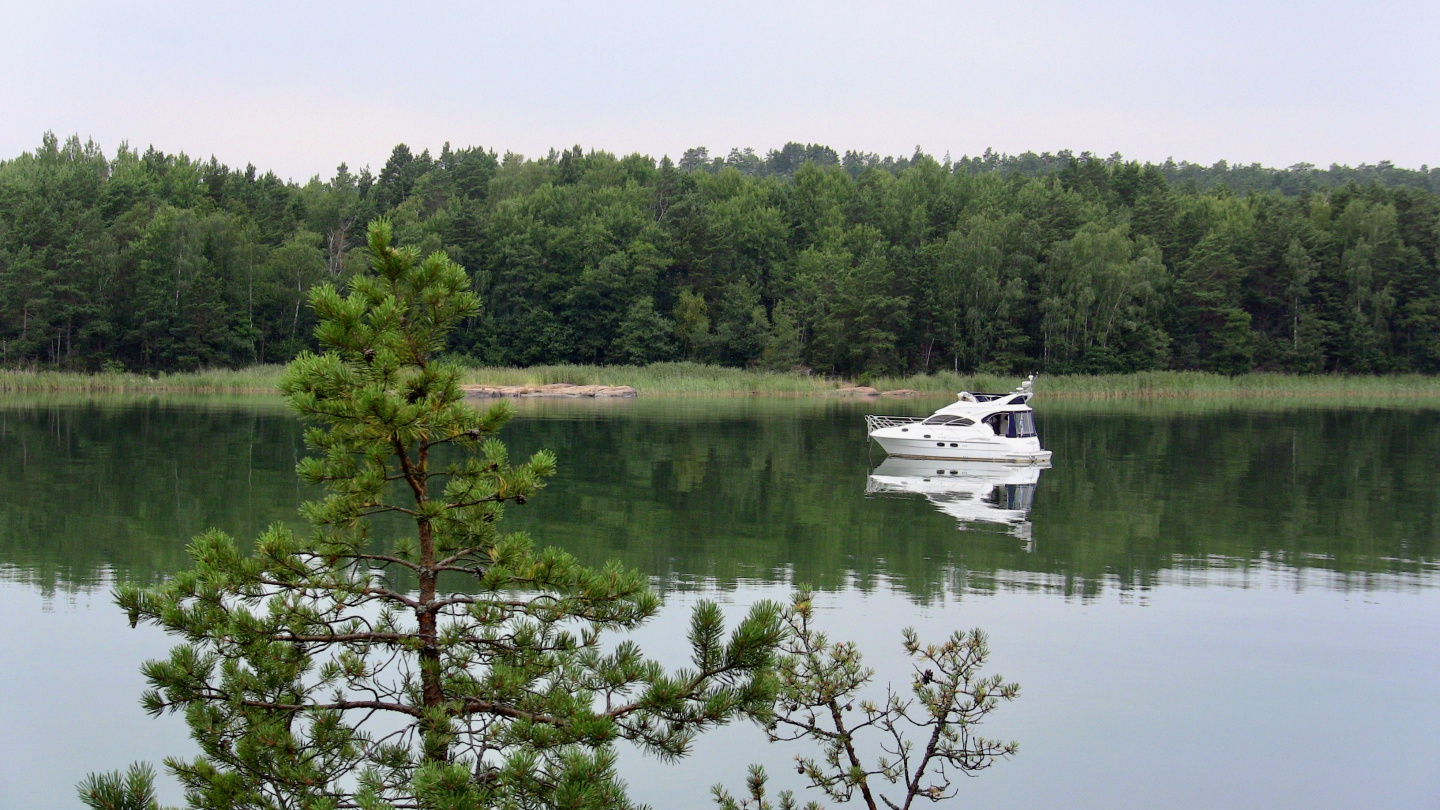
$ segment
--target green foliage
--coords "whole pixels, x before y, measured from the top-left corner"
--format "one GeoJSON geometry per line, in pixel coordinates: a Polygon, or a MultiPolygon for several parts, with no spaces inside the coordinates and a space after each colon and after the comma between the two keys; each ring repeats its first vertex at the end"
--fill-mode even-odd
{"type": "MultiPolygon", "coordinates": [[[[973,775],[1016,753],[1019,745],[985,738],[975,730],[1000,704],[1018,698],[1019,686],[998,676],[980,677],[979,673],[989,655],[986,638],[982,631],[956,632],[942,644],[921,645],[913,629],[904,630],[904,650],[913,663],[912,697],[905,697],[889,689],[879,702],[860,695],[874,676],[853,643],[833,642],[812,627],[814,616],[811,594],[802,588],[785,617],[788,627],[779,668],[780,689],[765,731],[772,742],[810,741],[819,745],[820,757],[797,756],[797,772],[834,802],[845,803],[859,795],[866,808],[910,808],[918,797],[934,802],[952,799],[958,792],[953,779],[973,775]],[[872,737],[881,753],[871,762],[864,749],[864,739],[872,737]],[[893,796],[883,792],[886,784],[899,788],[893,796]]],[[[753,766],[747,786],[751,799],[737,801],[718,784],[712,790],[721,810],[769,807],[764,800],[765,772],[753,766]]],[[[780,808],[795,808],[792,794],[780,793],[780,808]]]]}
{"type": "MultiPolygon", "coordinates": [[[[249,555],[227,534],[209,530],[190,543],[191,566],[158,586],[121,585],[115,596],[134,624],[144,620],[184,639],[166,659],[146,662],[144,706],[150,714],[183,713],[202,754],[165,760],[193,808],[406,807],[629,808],[612,747],[623,739],[658,757],[682,757],[699,731],[765,710],[772,696],[771,658],[782,631],[778,606],[761,602],[727,635],[717,606],[698,604],[691,622],[692,667],[668,674],[629,641],[602,645],[605,632],[632,629],[653,616],[659,605],[644,576],[615,564],[592,569],[554,548],[536,548],[528,536],[499,529],[506,504],[524,505],[556,471],[556,458],[545,450],[515,464],[495,435],[513,411],[504,401],[482,413],[463,402],[460,367],[437,359],[457,324],[479,310],[468,276],[444,253],[393,247],[391,223],[380,219],[366,233],[371,272],[351,277],[345,294],[326,282],[310,293],[321,354],[304,352],[291,363],[280,385],[292,408],[311,424],[304,437],[317,454],[300,461],[297,472],[329,493],[302,506],[309,535],[276,524],[260,536],[249,555]]],[[[105,788],[108,776],[86,784],[105,788]]]]}
{"type": "Polygon", "coordinates": [[[703,359],[708,356],[713,339],[710,330],[710,321],[706,304],[704,298],[688,290],[680,292],[674,311],[675,334],[688,356],[693,359],[703,359]]]}
{"type": "Polygon", "coordinates": [[[155,773],[152,767],[145,763],[138,763],[130,766],[124,774],[118,771],[101,774],[91,774],[78,787],[79,796],[82,802],[94,810],[161,810],[154,791],[155,773]]]}
{"type": "Polygon", "coordinates": [[[656,312],[652,298],[645,296],[632,305],[620,327],[618,342],[614,354],[625,363],[641,365],[674,359],[676,351],[672,335],[675,329],[674,323],[656,312]]]}
{"type": "Polygon", "coordinates": [[[797,321],[790,313],[790,304],[780,303],[775,306],[769,332],[764,336],[763,348],[756,364],[761,368],[772,371],[787,371],[793,369],[800,364],[803,349],[802,332],[797,321]]]}
{"type": "Polygon", "coordinates": [[[1071,239],[1053,246],[1046,266],[1054,269],[1044,280],[1039,305],[1046,365],[1064,371],[1107,372],[1147,370],[1157,366],[1166,341],[1156,326],[1156,304],[1165,280],[1158,252],[1151,246],[1130,240],[1125,226],[1108,229],[1086,228],[1071,239]]]}
{"type": "Polygon", "coordinates": [[[934,320],[937,336],[950,350],[954,370],[979,368],[997,364],[1003,371],[1013,365],[1022,339],[1015,327],[1016,311],[1025,298],[1025,281],[1037,259],[1038,245],[1028,243],[1026,229],[1017,214],[1003,220],[981,217],[954,232],[943,242],[932,243],[929,252],[935,275],[935,295],[928,297],[934,309],[926,315],[934,320]]]}
{"type": "MultiPolygon", "coordinates": [[[[746,782],[746,795],[738,799],[720,785],[713,786],[712,791],[716,804],[723,810],[778,810],[797,810],[800,806],[795,801],[792,791],[781,791],[778,795],[779,804],[777,805],[766,798],[766,787],[769,777],[761,765],[750,765],[746,782]]],[[[812,801],[803,806],[804,810],[822,810],[821,805],[812,801]]]]}
{"type": "Polygon", "coordinates": [[[1385,164],[1355,168],[1147,165],[1085,154],[983,155],[943,164],[922,152],[896,159],[794,143],[769,152],[690,150],[676,163],[572,148],[536,159],[473,148],[417,153],[399,144],[376,176],[341,165],[331,180],[297,184],[188,157],[122,148],[110,158],[92,144],[46,135],[39,149],[0,164],[0,366],[95,371],[111,361],[147,373],[286,361],[315,346],[302,292],[322,277],[338,285],[365,268],[362,221],[387,214],[400,240],[466,263],[486,305],[456,325],[452,347],[493,365],[609,364],[678,359],[740,367],[802,365],[830,375],[906,375],[933,371],[1107,373],[1150,369],[1376,373],[1440,371],[1440,169],[1417,173],[1385,164]],[[638,335],[673,320],[673,348],[660,340],[636,354],[638,335]]]}
{"type": "Polygon", "coordinates": [[[768,319],[757,288],[742,282],[736,282],[726,287],[722,294],[716,318],[713,346],[714,355],[724,366],[744,366],[760,355],[769,327],[768,319]]]}

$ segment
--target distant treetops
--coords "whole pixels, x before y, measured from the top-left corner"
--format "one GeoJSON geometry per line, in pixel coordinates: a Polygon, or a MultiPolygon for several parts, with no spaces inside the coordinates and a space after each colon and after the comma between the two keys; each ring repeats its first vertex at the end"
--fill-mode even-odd
{"type": "Polygon", "coordinates": [[[398,145],[378,174],[341,165],[329,182],[287,183],[270,174],[125,147],[107,158],[94,144],[46,136],[39,150],[0,164],[0,365],[79,369],[175,370],[283,361],[314,345],[305,291],[323,279],[341,285],[362,267],[363,223],[386,214],[400,244],[445,252],[468,270],[481,307],[452,335],[452,351],[484,364],[641,363],[676,359],[855,376],[937,370],[1107,372],[1168,368],[1221,371],[1374,372],[1440,370],[1440,169],[1402,170],[1385,163],[1355,168],[1153,165],[1065,152],[937,160],[921,152],[899,159],[792,143],[771,152],[686,150],[678,162],[571,149],[534,159],[476,148],[419,153],[398,145]]]}

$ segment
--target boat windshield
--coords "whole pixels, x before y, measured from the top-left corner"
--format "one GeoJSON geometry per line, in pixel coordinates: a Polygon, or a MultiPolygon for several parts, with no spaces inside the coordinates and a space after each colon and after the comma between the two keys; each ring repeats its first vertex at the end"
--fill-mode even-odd
{"type": "Polygon", "coordinates": [[[925,420],[922,425],[933,425],[969,426],[974,424],[973,420],[962,416],[942,415],[935,415],[925,420]]]}

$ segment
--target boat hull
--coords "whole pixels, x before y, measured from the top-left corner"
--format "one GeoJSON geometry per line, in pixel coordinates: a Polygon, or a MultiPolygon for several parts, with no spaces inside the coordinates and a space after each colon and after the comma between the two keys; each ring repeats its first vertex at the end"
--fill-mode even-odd
{"type": "Polygon", "coordinates": [[[942,442],[926,439],[916,439],[882,435],[889,431],[876,431],[870,435],[888,455],[902,458],[968,461],[983,461],[1012,464],[1031,465],[1049,464],[1052,455],[1052,451],[1040,449],[1038,441],[1033,439],[1009,439],[999,438],[993,441],[962,440],[942,442]]]}

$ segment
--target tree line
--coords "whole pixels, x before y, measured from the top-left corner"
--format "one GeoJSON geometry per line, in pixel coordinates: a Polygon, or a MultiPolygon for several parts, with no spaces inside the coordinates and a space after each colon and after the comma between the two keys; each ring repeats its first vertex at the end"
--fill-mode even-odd
{"type": "Polygon", "coordinates": [[[286,361],[314,344],[306,291],[322,279],[342,283],[363,267],[363,223],[386,215],[400,243],[445,253],[468,270],[483,306],[452,337],[452,351],[484,364],[704,362],[862,377],[934,371],[1093,373],[1172,368],[1237,373],[1258,369],[1298,373],[1440,371],[1440,170],[1371,166],[1278,168],[1140,162],[1073,154],[886,157],[795,142],[771,152],[686,150],[678,162],[573,148],[534,158],[476,147],[417,153],[400,144],[377,174],[341,165],[329,181],[285,182],[271,173],[123,146],[109,158],[94,144],[47,134],[38,150],[0,164],[0,364],[13,368],[172,370],[286,361]]]}

